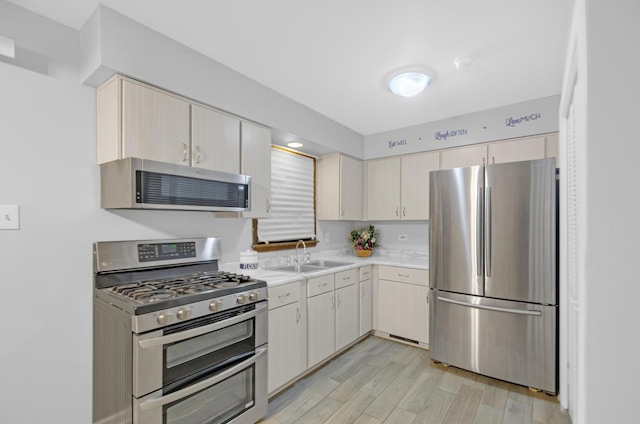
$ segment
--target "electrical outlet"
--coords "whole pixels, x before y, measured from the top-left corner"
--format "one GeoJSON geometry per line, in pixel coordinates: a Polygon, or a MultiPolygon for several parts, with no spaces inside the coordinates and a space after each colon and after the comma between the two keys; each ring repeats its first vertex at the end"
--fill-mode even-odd
{"type": "Polygon", "coordinates": [[[20,229],[19,214],[19,205],[0,205],[0,230],[20,229]]]}
{"type": "Polygon", "coordinates": [[[331,239],[331,234],[327,232],[326,234],[325,232],[325,243],[330,243],[331,239]]]}
{"type": "Polygon", "coordinates": [[[405,234],[401,234],[398,236],[398,240],[401,241],[406,241],[408,240],[408,236],[405,234]]]}

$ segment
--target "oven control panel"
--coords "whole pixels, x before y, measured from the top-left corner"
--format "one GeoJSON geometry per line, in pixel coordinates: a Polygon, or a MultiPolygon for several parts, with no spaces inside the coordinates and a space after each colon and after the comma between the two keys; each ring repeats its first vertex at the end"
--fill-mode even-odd
{"type": "Polygon", "coordinates": [[[170,242],[168,243],[152,243],[138,244],[138,261],[143,262],[177,259],[188,258],[192,258],[196,257],[196,249],[195,242],[170,242]]]}

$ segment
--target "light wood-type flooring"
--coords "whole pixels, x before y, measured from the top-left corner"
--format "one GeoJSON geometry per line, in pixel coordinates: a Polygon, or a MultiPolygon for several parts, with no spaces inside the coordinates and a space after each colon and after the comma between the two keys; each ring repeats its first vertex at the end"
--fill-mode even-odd
{"type": "Polygon", "coordinates": [[[527,388],[496,380],[451,367],[433,364],[430,360],[428,351],[370,336],[327,364],[270,400],[268,416],[259,424],[300,424],[304,423],[361,424],[463,424],[467,423],[488,424],[504,423],[523,424],[570,424],[571,420],[566,412],[561,410],[557,398],[541,393],[533,393],[527,388]]]}

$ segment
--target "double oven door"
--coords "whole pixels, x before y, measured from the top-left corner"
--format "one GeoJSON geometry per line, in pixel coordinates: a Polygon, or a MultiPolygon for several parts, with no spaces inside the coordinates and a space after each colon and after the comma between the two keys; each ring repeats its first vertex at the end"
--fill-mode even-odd
{"type": "Polygon", "coordinates": [[[260,302],[177,324],[153,332],[133,335],[133,424],[212,424],[256,422],[267,413],[267,302],[260,302]]]}

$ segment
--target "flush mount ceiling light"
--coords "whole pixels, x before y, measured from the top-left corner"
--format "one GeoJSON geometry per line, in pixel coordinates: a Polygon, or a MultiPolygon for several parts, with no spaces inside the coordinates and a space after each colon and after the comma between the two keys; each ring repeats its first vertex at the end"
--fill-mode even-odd
{"type": "Polygon", "coordinates": [[[297,142],[289,142],[288,141],[287,146],[293,148],[298,148],[303,147],[303,143],[297,142]]]}
{"type": "Polygon", "coordinates": [[[391,92],[397,95],[405,97],[411,97],[416,95],[423,91],[426,87],[432,83],[434,79],[433,76],[436,73],[429,69],[421,67],[413,67],[409,68],[404,68],[392,73],[388,79],[387,86],[391,92]]]}

